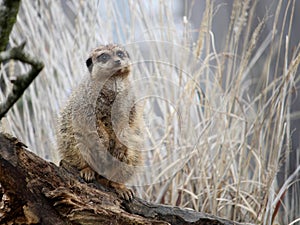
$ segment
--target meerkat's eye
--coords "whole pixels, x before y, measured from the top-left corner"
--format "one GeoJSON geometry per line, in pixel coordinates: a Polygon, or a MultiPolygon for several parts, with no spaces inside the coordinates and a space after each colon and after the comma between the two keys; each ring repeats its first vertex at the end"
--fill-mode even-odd
{"type": "Polygon", "coordinates": [[[120,57],[122,60],[125,56],[124,52],[120,51],[116,51],[118,52],[116,53],[118,57],[120,57]]]}
{"type": "Polygon", "coordinates": [[[108,61],[110,59],[110,55],[107,53],[104,53],[100,54],[97,58],[98,60],[104,63],[108,61]]]}

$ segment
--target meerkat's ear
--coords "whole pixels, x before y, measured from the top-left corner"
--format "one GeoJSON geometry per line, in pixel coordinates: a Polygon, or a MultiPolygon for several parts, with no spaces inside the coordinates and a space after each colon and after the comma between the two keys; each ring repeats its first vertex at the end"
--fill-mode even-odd
{"type": "Polygon", "coordinates": [[[91,57],[86,60],[86,65],[90,73],[92,72],[93,65],[92,58],[91,57]]]}

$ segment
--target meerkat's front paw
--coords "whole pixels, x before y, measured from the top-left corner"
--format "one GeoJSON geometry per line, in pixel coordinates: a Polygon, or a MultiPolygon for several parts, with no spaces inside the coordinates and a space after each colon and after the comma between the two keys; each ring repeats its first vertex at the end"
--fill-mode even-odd
{"type": "Polygon", "coordinates": [[[95,173],[90,167],[86,167],[80,171],[80,175],[83,179],[84,178],[85,181],[89,182],[95,180],[95,173]]]}

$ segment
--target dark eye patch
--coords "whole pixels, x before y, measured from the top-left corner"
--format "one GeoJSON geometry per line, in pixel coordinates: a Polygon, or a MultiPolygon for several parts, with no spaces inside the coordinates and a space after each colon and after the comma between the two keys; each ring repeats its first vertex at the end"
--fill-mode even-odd
{"type": "Polygon", "coordinates": [[[121,58],[122,60],[125,56],[124,52],[119,50],[119,51],[116,52],[117,56],[121,58]]]}
{"type": "Polygon", "coordinates": [[[100,61],[104,63],[108,61],[109,60],[111,56],[107,53],[103,53],[101,54],[97,57],[98,61],[100,61]]]}

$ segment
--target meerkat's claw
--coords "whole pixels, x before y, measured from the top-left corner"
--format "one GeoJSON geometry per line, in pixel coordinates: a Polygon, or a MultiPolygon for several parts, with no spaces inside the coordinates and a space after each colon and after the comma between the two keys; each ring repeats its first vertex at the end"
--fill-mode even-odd
{"type": "Polygon", "coordinates": [[[132,190],[130,189],[124,188],[126,189],[115,189],[116,194],[121,198],[127,201],[131,201],[133,199],[134,195],[132,190]]]}
{"type": "Polygon", "coordinates": [[[110,186],[114,188],[115,193],[121,198],[125,200],[130,201],[134,198],[134,194],[132,190],[126,187],[125,185],[113,182],[110,182],[110,186]]]}
{"type": "Polygon", "coordinates": [[[80,171],[80,175],[83,179],[84,178],[85,181],[89,182],[95,180],[95,172],[89,167],[87,167],[83,169],[80,171]]]}

